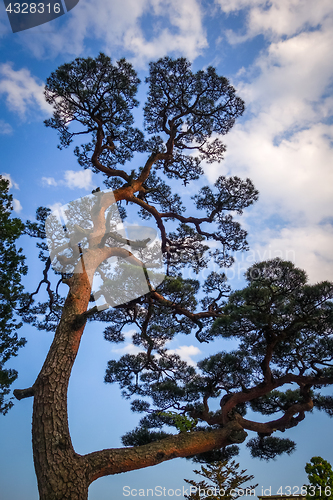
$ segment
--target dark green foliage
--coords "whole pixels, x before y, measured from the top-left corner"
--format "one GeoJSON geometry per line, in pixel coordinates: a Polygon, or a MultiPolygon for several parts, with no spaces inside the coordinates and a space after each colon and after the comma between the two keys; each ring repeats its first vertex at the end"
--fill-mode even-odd
{"type": "Polygon", "coordinates": [[[198,366],[201,371],[203,376],[207,378],[207,382],[219,392],[221,391],[219,385],[223,380],[223,389],[228,392],[236,387],[249,386],[253,380],[253,371],[255,368],[255,362],[251,358],[249,359],[245,352],[239,351],[233,351],[229,352],[221,352],[215,355],[213,355],[199,362],[198,366]]]}
{"type": "Polygon", "coordinates": [[[197,421],[196,420],[186,416],[186,415],[179,414],[175,412],[160,412],[160,416],[165,416],[169,418],[174,422],[175,426],[179,432],[187,432],[192,430],[196,427],[197,423],[197,421]]]}
{"type": "Polygon", "coordinates": [[[329,500],[333,500],[333,473],[331,464],[322,458],[317,456],[318,457],[312,457],[309,463],[306,464],[305,468],[308,478],[310,485],[306,485],[307,491],[307,500],[313,499],[318,500],[322,499],[329,500]]]}
{"type": "MultiPolygon", "coordinates": [[[[219,292],[220,306],[210,299],[205,302],[215,307],[219,319],[209,321],[211,338],[218,336],[238,338],[238,348],[214,354],[199,362],[196,370],[159,347],[167,338],[166,329],[162,327],[158,345],[154,322],[148,331],[152,349],[156,349],[160,357],[156,360],[151,350],[149,356],[144,353],[132,357],[126,356],[117,362],[110,362],[107,373],[110,381],[118,381],[126,391],[127,398],[132,393],[151,398],[156,411],[173,409],[182,414],[214,426],[222,424],[223,407],[235,401],[228,411],[228,418],[236,418],[241,422],[249,409],[264,415],[279,414],[278,420],[258,425],[259,437],[250,439],[248,445],[253,456],[262,459],[271,459],[282,453],[290,454],[295,449],[295,442],[270,435],[277,430],[284,431],[298,424],[313,406],[332,414],[332,398],[313,390],[333,383],[331,362],[333,358],[333,344],[331,340],[333,284],[326,282],[308,286],[305,273],[290,263],[275,259],[252,266],[245,275],[249,285],[242,290],[232,293],[226,301],[227,290],[224,277],[213,273],[208,278],[205,287],[206,292],[215,289],[219,292]],[[221,411],[207,410],[201,402],[216,399],[220,400],[221,411]],[[282,385],[296,383],[300,388],[281,390],[282,385]]],[[[185,282],[178,280],[169,289],[171,300],[190,310],[197,288],[192,289],[190,295],[186,294],[185,282]]],[[[161,427],[161,422],[151,421],[151,428],[161,427]]],[[[164,322],[168,319],[167,309],[161,316],[164,322]]],[[[163,424],[174,426],[172,421],[163,424]]],[[[143,418],[140,425],[147,425],[143,418]]],[[[189,291],[193,284],[188,282],[189,291]]],[[[142,338],[139,345],[145,345],[142,338]]],[[[154,410],[147,406],[149,412],[154,410]]]]}
{"type": "Polygon", "coordinates": [[[122,437],[122,442],[124,446],[139,446],[147,444],[164,438],[170,435],[162,431],[158,432],[150,431],[148,428],[142,427],[129,432],[122,437]]]}
{"type": "Polygon", "coordinates": [[[247,447],[250,448],[251,456],[262,460],[266,460],[275,459],[276,456],[284,453],[291,454],[295,449],[295,443],[289,439],[285,438],[271,437],[272,436],[264,437],[251,438],[247,443],[247,447]]]}
{"type": "Polygon", "coordinates": [[[92,134],[92,141],[75,150],[79,163],[86,168],[92,165],[89,156],[93,150],[99,123],[103,123],[107,137],[109,148],[105,147],[99,160],[109,168],[118,163],[123,164],[132,158],[134,151],[140,151],[143,147],[143,135],[139,130],[131,126],[134,122],[131,110],[139,104],[135,98],[139,81],[131,65],[121,58],[114,66],[110,58],[101,53],[96,59],[88,58],[78,58],[71,63],[60,66],[47,80],[45,90],[46,101],[54,106],[54,117],[45,121],[46,125],[59,131],[61,148],[70,144],[74,136],[79,133],[92,134]],[[68,123],[76,121],[85,131],[69,132],[68,123]],[[122,146],[113,148],[118,144],[122,146]]]}
{"type": "MultiPolygon", "coordinates": [[[[221,161],[225,147],[219,138],[209,143],[208,138],[214,133],[222,135],[226,134],[234,124],[236,118],[244,112],[244,102],[235,95],[235,90],[226,78],[218,76],[215,69],[210,67],[205,71],[198,71],[195,75],[191,71],[189,62],[182,57],[176,60],[166,57],[154,63],[150,63],[150,75],[146,80],[149,85],[148,99],[145,108],[145,118],[147,129],[150,133],[168,132],[171,122],[179,128],[182,127],[182,132],[176,137],[175,145],[181,159],[181,152],[185,149],[193,147],[193,143],[200,145],[201,156],[209,161],[221,161]]],[[[191,176],[195,178],[195,168],[193,168],[191,176]]]]}
{"type": "Polygon", "coordinates": [[[235,445],[232,445],[225,448],[212,450],[208,452],[201,453],[194,456],[188,457],[187,458],[192,460],[195,463],[202,463],[206,464],[214,462],[218,462],[222,461],[229,460],[233,457],[239,454],[239,447],[235,445]]]}
{"type": "Polygon", "coordinates": [[[12,356],[16,356],[19,348],[23,346],[26,342],[24,338],[19,338],[17,332],[22,325],[15,318],[15,311],[20,301],[23,297],[23,287],[21,283],[21,277],[27,273],[27,268],[25,265],[25,258],[22,253],[22,249],[17,249],[16,244],[17,240],[23,232],[24,226],[20,219],[11,217],[12,209],[12,195],[8,195],[9,181],[0,176],[0,224],[1,228],[0,235],[0,413],[6,414],[12,405],[6,398],[10,391],[10,386],[17,377],[17,372],[12,369],[5,368],[4,365],[12,356]]]}
{"type": "MultiPolygon", "coordinates": [[[[240,348],[244,349],[252,360],[257,359],[264,355],[269,343],[274,343],[274,352],[272,356],[273,370],[278,376],[295,370],[303,375],[319,371],[323,376],[325,372],[329,376],[331,368],[326,367],[333,357],[333,345],[331,337],[333,322],[333,305],[330,301],[333,297],[333,283],[324,282],[313,285],[307,285],[306,274],[293,266],[290,262],[284,262],[277,259],[254,265],[248,271],[246,275],[248,285],[245,289],[232,294],[225,309],[225,316],[217,320],[213,328],[214,334],[226,337],[235,337],[240,339],[240,348]]],[[[257,364],[258,370],[261,364],[257,364]]]]}
{"type": "MultiPolygon", "coordinates": [[[[54,116],[45,123],[59,132],[61,146],[67,146],[79,135],[87,137],[86,143],[74,149],[80,165],[104,173],[106,185],[114,190],[123,216],[125,202],[128,213],[138,214],[158,229],[168,277],[154,289],[150,284],[149,293],[129,302],[98,313],[94,307],[82,319],[106,322],[105,339],[114,342],[123,342],[129,329],[133,330],[132,341],[142,352],[109,361],[104,382],[120,384],[124,398],[133,399],[132,410],[144,414],[136,429],[125,436],[124,443],[130,445],[149,442],[165,435],[164,426],[193,433],[220,428],[235,420],[244,429],[256,432],[260,436],[249,441],[253,456],[267,459],[293,450],[294,442],[270,436],[276,432],[283,432],[299,424],[313,407],[333,414],[332,397],[321,395],[320,388],[333,384],[333,284],[328,281],[309,286],[305,272],[279,259],[255,264],[246,272],[246,288],[232,293],[223,270],[234,262],[233,252],[247,249],[246,233],[235,218],[258,199],[258,193],[250,179],[219,177],[212,188],[201,184],[190,205],[178,190],[179,186],[200,179],[203,173],[201,162],[221,162],[225,149],[222,139],[243,112],[244,104],[226,78],[219,76],[213,67],[193,73],[189,62],[183,58],[173,59],[166,57],[150,64],[147,100],[143,107],[146,136],[134,127],[133,110],[138,104],[135,98],[139,81],[133,67],[123,59],[114,64],[102,53],[96,58],[79,59],[59,67],[47,81],[45,95],[54,108],[54,116]],[[178,334],[193,333],[200,342],[210,342],[216,339],[232,339],[232,346],[205,358],[194,368],[168,349],[168,343],[178,334]],[[203,282],[193,279],[193,273],[202,273],[211,261],[217,266],[203,282]],[[269,416],[277,414],[275,420],[247,421],[245,415],[256,413],[269,416]],[[135,157],[138,168],[128,163],[135,157]],[[195,425],[179,427],[188,422],[199,422],[195,425]],[[184,278],[185,266],[191,279],[184,278]]],[[[44,279],[49,299],[47,303],[40,303],[25,313],[25,319],[40,328],[54,329],[61,311],[62,299],[58,293],[59,282],[54,291],[49,276],[50,261],[44,253],[46,248],[44,240],[40,244],[41,257],[45,262],[44,279]]],[[[116,293],[114,283],[101,263],[100,269],[103,282],[100,295],[116,293]]],[[[47,214],[41,210],[38,215],[40,224],[28,224],[28,233],[45,239],[43,223],[47,214]]],[[[199,455],[194,460],[210,459],[228,452],[228,448],[199,455]]],[[[121,271],[113,274],[118,284],[123,283],[121,271]]],[[[99,245],[110,246],[106,237],[99,245]]],[[[132,283],[137,279],[133,270],[132,283]]],[[[98,296],[94,292],[91,302],[98,296]]]]}
{"type": "Polygon", "coordinates": [[[114,64],[102,53],[97,58],[77,59],[71,63],[62,65],[48,78],[45,91],[46,99],[54,108],[54,116],[45,123],[59,132],[61,145],[68,146],[74,137],[85,134],[90,141],[74,149],[81,166],[106,174],[105,184],[113,189],[128,186],[140,176],[151,160],[153,165],[139,193],[130,200],[140,208],[140,214],[144,219],[154,217],[161,232],[163,250],[167,252],[170,272],[177,261],[179,269],[193,257],[196,264],[195,273],[212,257],[222,266],[233,263],[231,252],[247,248],[246,233],[234,219],[230,211],[240,212],[257,199],[258,193],[250,180],[243,181],[236,177],[228,179],[221,176],[215,184],[217,192],[213,195],[208,187],[203,189],[195,201],[206,213],[204,217],[189,220],[196,227],[186,226],[187,220],[179,194],[175,193],[166,180],[171,177],[186,183],[199,178],[204,173],[200,165],[202,161],[220,161],[226,148],[219,138],[212,140],[212,134],[226,135],[244,109],[244,104],[226,78],[218,76],[214,68],[193,73],[189,62],[182,58],[174,60],[167,57],[150,64],[148,96],[144,109],[146,129],[150,135],[146,139],[140,131],[132,127],[133,122],[132,109],[139,104],[135,98],[139,81],[132,66],[123,59],[114,64]],[[144,167],[129,172],[117,169],[115,165],[126,165],[135,152],[145,152],[150,155],[144,167]],[[179,221],[181,234],[164,232],[162,220],[179,221]],[[210,254],[203,256],[208,247],[203,243],[210,238],[223,244],[223,251],[217,248],[210,254]],[[217,223],[218,231],[204,231],[200,225],[206,222],[217,223]],[[195,233],[185,239],[184,231],[195,233]],[[217,202],[212,204],[212,196],[217,202]]]}
{"type": "Polygon", "coordinates": [[[46,241],[45,222],[51,212],[51,208],[42,207],[38,207],[36,211],[36,222],[26,221],[25,226],[24,233],[34,238],[38,239],[36,246],[40,251],[38,257],[44,264],[43,277],[39,283],[35,291],[26,295],[22,303],[20,314],[24,322],[28,323],[34,326],[39,330],[44,330],[50,332],[56,329],[60,319],[65,299],[59,295],[58,290],[60,284],[65,275],[59,277],[60,273],[55,271],[57,282],[55,291],[51,282],[53,275],[48,248],[46,241]],[[43,284],[45,287],[48,298],[48,301],[35,303],[34,298],[39,292],[43,284]]]}
{"type": "Polygon", "coordinates": [[[325,411],[331,418],[333,415],[333,398],[332,396],[328,396],[322,395],[316,393],[313,398],[314,404],[314,405],[317,409],[325,411]]]}
{"type": "Polygon", "coordinates": [[[250,403],[252,411],[258,412],[264,415],[271,415],[278,412],[285,412],[292,404],[296,404],[302,400],[301,394],[299,390],[291,390],[289,389],[284,392],[275,390],[262,397],[259,397],[250,403]]]}
{"type": "Polygon", "coordinates": [[[191,500],[211,499],[214,500],[229,500],[243,496],[245,493],[238,493],[239,490],[252,490],[258,485],[244,486],[243,485],[254,478],[254,476],[245,474],[246,470],[239,470],[239,465],[234,461],[228,462],[228,460],[218,461],[202,466],[200,471],[194,470],[195,474],[202,476],[204,480],[198,482],[193,480],[189,480],[185,479],[185,482],[191,485],[190,495],[185,494],[184,498],[191,500]]]}

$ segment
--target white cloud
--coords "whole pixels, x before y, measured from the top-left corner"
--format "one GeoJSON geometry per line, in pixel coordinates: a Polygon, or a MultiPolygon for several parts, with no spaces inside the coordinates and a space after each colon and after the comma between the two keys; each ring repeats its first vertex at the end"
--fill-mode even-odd
{"type": "MultiPolygon", "coordinates": [[[[188,346],[186,344],[175,349],[168,349],[167,352],[169,354],[177,354],[181,359],[187,363],[192,366],[196,366],[197,363],[191,358],[202,353],[198,347],[192,345],[188,346]]],[[[112,348],[112,352],[120,355],[129,354],[133,354],[135,355],[141,352],[144,352],[143,349],[137,346],[132,343],[126,343],[126,345],[122,347],[118,348],[112,348]]],[[[132,336],[133,332],[132,330],[129,335],[132,336]]],[[[126,339],[130,338],[129,337],[125,335],[126,339]]]]}
{"type": "Polygon", "coordinates": [[[57,202],[51,205],[48,205],[48,206],[51,210],[53,212],[60,210],[63,205],[63,203],[57,202]]]}
{"type": "MultiPolygon", "coordinates": [[[[251,217],[252,223],[258,220],[266,219],[277,214],[285,220],[294,224],[319,223],[332,213],[332,190],[333,180],[332,157],[333,125],[315,124],[304,130],[297,132],[275,144],[274,123],[273,117],[261,115],[246,122],[243,126],[237,127],[228,139],[228,152],[226,156],[226,161],[232,173],[244,177],[249,176],[259,190],[260,194],[259,202],[255,205],[253,212],[245,217],[251,217]]],[[[219,173],[218,165],[206,168],[209,179],[213,181],[219,173]]]]}
{"type": "MultiPolygon", "coordinates": [[[[227,137],[228,149],[226,156],[226,163],[232,173],[251,177],[260,192],[260,201],[253,213],[263,218],[276,214],[295,224],[318,223],[324,218],[331,214],[333,175],[332,162],[333,126],[324,122],[333,112],[333,100],[328,91],[333,81],[333,68],[326,63],[329,59],[333,42],[333,31],[317,31],[307,33],[302,33],[292,38],[271,44],[265,52],[261,53],[245,77],[241,74],[237,86],[248,107],[247,120],[242,124],[236,125],[227,137]]],[[[219,166],[207,166],[206,171],[211,182],[218,174],[219,166]]]]}
{"type": "Polygon", "coordinates": [[[46,103],[43,93],[44,89],[44,83],[35,78],[28,69],[24,68],[18,70],[14,70],[11,63],[5,63],[0,65],[0,95],[2,94],[6,96],[6,102],[10,110],[18,113],[23,118],[25,118],[27,111],[36,108],[36,107],[45,114],[50,114],[51,110],[51,106],[46,103]]]}
{"type": "Polygon", "coordinates": [[[42,182],[44,186],[57,186],[58,184],[56,180],[52,177],[42,177],[42,182]]]}
{"type": "Polygon", "coordinates": [[[9,181],[9,188],[12,188],[19,189],[19,185],[12,179],[10,174],[6,173],[1,173],[1,176],[9,181]]]}
{"type": "Polygon", "coordinates": [[[283,129],[287,126],[297,125],[301,122],[319,120],[333,112],[333,103],[331,97],[327,97],[324,103],[319,102],[326,90],[333,80],[333,67],[326,62],[330,57],[333,40],[333,30],[324,30],[306,33],[302,33],[289,39],[270,44],[267,50],[259,56],[246,76],[250,77],[250,83],[240,83],[239,88],[247,104],[251,106],[251,113],[265,112],[275,119],[277,127],[283,129]]]}
{"type": "Polygon", "coordinates": [[[178,355],[182,360],[187,362],[189,365],[196,366],[197,363],[191,358],[200,354],[201,354],[201,352],[199,348],[195,346],[191,345],[190,346],[184,345],[175,349],[171,349],[167,351],[169,354],[173,353],[178,355]]]}
{"type": "Polygon", "coordinates": [[[268,234],[263,233],[253,245],[253,249],[256,254],[263,256],[265,251],[267,256],[286,258],[286,260],[292,260],[296,265],[307,272],[310,282],[324,281],[325,280],[333,281],[333,258],[332,253],[333,231],[333,224],[326,223],[321,225],[310,225],[295,227],[286,227],[278,232],[268,231],[268,234]]]}
{"type": "MultiPolygon", "coordinates": [[[[332,194],[333,178],[332,160],[333,152],[333,127],[331,120],[333,113],[333,100],[331,91],[333,80],[333,68],[330,63],[333,43],[332,3],[325,1],[315,4],[306,0],[280,1],[218,0],[223,10],[228,13],[237,11],[245,7],[249,7],[246,30],[240,34],[232,34],[234,41],[240,42],[257,34],[264,34],[271,43],[260,52],[252,65],[239,71],[235,85],[247,106],[243,122],[235,126],[226,139],[228,147],[225,164],[233,175],[250,176],[260,193],[259,202],[244,215],[245,225],[249,232],[251,248],[256,254],[256,261],[276,256],[289,259],[295,258],[295,263],[308,271],[311,281],[333,278],[333,260],[331,256],[333,245],[332,225],[328,223],[333,211],[333,198],[332,194]],[[315,29],[305,31],[310,26],[315,29]]],[[[207,177],[212,181],[221,173],[218,165],[206,166],[207,177]]]]}
{"type": "Polygon", "coordinates": [[[90,190],[95,186],[92,182],[92,175],[93,175],[91,170],[83,170],[79,171],[67,170],[64,173],[64,179],[58,181],[53,177],[42,177],[41,181],[44,187],[59,186],[64,186],[70,189],[81,189],[90,190]]]}
{"type": "Polygon", "coordinates": [[[65,171],[64,177],[65,181],[64,182],[66,186],[71,189],[79,188],[89,190],[92,186],[92,171],[87,169],[87,170],[76,171],[70,170],[65,171]]]}
{"type": "Polygon", "coordinates": [[[133,55],[136,67],[145,64],[147,60],[159,58],[173,51],[193,59],[207,46],[206,36],[202,25],[202,14],[199,0],[185,0],[181,2],[177,0],[129,0],[105,2],[102,8],[96,8],[96,3],[90,0],[78,4],[64,20],[65,24],[62,28],[49,26],[48,38],[35,28],[34,37],[22,33],[21,38],[38,57],[46,53],[53,56],[59,53],[73,55],[82,55],[85,51],[85,43],[88,38],[102,41],[102,49],[108,53],[113,53],[117,50],[128,51],[133,55]],[[147,27],[149,23],[150,36],[147,35],[147,27]],[[148,20],[148,15],[153,17],[148,20]]]}
{"type": "Polygon", "coordinates": [[[135,344],[129,343],[131,344],[127,344],[123,347],[119,348],[115,348],[111,349],[112,352],[121,355],[130,354],[135,355],[141,352],[144,352],[139,347],[134,345],[135,344]]]}
{"type": "MultiPolygon", "coordinates": [[[[193,345],[182,345],[177,348],[173,349],[167,349],[167,354],[177,354],[181,359],[185,361],[192,366],[196,366],[196,362],[191,358],[202,353],[199,348],[193,345]]],[[[125,341],[126,343],[123,347],[117,348],[112,348],[112,352],[114,352],[120,355],[129,354],[137,354],[144,351],[141,347],[135,346],[132,342],[132,337],[136,332],[135,328],[124,332],[125,341]]],[[[155,357],[159,358],[159,354],[155,357]]]]}
{"type": "Polygon", "coordinates": [[[134,328],[123,333],[125,338],[125,342],[127,342],[122,347],[116,348],[112,348],[111,351],[120,355],[131,354],[135,355],[139,353],[139,352],[143,352],[142,348],[135,346],[132,342],[132,336],[137,332],[134,328]]]}
{"type": "Polygon", "coordinates": [[[243,9],[247,9],[246,31],[241,34],[235,33],[230,30],[227,34],[230,43],[240,43],[259,34],[264,34],[268,39],[273,40],[285,36],[289,37],[311,27],[315,28],[319,25],[332,21],[332,4],[331,0],[322,0],[318,3],[311,0],[272,0],[269,2],[266,0],[215,0],[217,4],[221,7],[222,11],[228,14],[234,12],[238,12],[243,9]]]}
{"type": "Polygon", "coordinates": [[[0,119],[0,134],[3,135],[7,135],[11,134],[13,130],[10,124],[6,123],[5,121],[0,119]]]}
{"type": "Polygon", "coordinates": [[[13,207],[14,211],[18,213],[22,210],[22,206],[19,200],[18,200],[14,198],[13,199],[13,207]]]}

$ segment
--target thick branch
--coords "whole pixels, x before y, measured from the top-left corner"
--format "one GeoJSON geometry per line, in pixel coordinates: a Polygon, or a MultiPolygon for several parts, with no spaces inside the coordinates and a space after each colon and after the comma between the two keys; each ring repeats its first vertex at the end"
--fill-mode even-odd
{"type": "Polygon", "coordinates": [[[266,434],[270,434],[275,431],[279,430],[283,431],[288,428],[293,427],[299,423],[299,421],[303,420],[305,411],[309,411],[313,409],[313,402],[310,398],[307,402],[295,404],[288,408],[284,415],[280,418],[266,423],[261,423],[244,419],[240,414],[236,414],[237,421],[241,424],[243,428],[254,431],[260,433],[266,434]],[[300,418],[293,416],[297,414],[300,414],[300,418]]]}
{"type": "Polygon", "coordinates": [[[99,478],[107,475],[130,471],[152,466],[171,459],[179,457],[185,457],[224,447],[236,443],[240,443],[244,441],[247,434],[237,422],[233,421],[223,428],[210,431],[203,431],[184,433],[168,437],[162,440],[145,445],[131,448],[109,449],[103,450],[85,455],[90,483],[99,478]]]}
{"type": "Polygon", "coordinates": [[[165,160],[172,159],[172,151],[171,151],[167,153],[153,153],[148,159],[138,179],[138,181],[142,184],[148,179],[151,169],[154,163],[158,162],[157,161],[165,159],[165,160]]]}
{"type": "MultiPolygon", "coordinates": [[[[329,385],[333,383],[333,377],[320,377],[304,376],[291,374],[287,374],[279,378],[274,379],[267,383],[263,383],[244,392],[238,392],[231,395],[223,405],[223,400],[221,401],[222,407],[222,419],[220,415],[217,420],[213,417],[208,423],[212,424],[217,423],[227,423],[230,419],[229,414],[234,407],[239,404],[248,402],[263,396],[271,392],[271,391],[287,384],[295,383],[301,387],[308,386],[308,387],[329,385]]],[[[293,413],[296,413],[301,410],[297,410],[293,413]]],[[[294,404],[291,408],[295,408],[294,404]]],[[[304,410],[308,412],[308,409],[304,410]]]]}
{"type": "Polygon", "coordinates": [[[205,318],[214,318],[224,316],[220,313],[215,311],[205,311],[194,313],[169,300],[165,298],[159,293],[155,291],[151,291],[151,297],[173,309],[177,313],[185,316],[197,323],[200,319],[205,318]]]}
{"type": "Polygon", "coordinates": [[[91,161],[95,168],[104,173],[108,175],[108,177],[113,176],[117,176],[122,178],[128,182],[130,178],[126,172],[122,170],[108,168],[101,164],[99,160],[99,157],[103,150],[102,144],[104,137],[104,133],[102,123],[100,119],[94,118],[94,120],[98,125],[96,141],[94,152],[91,158],[91,161]]]}
{"type": "Polygon", "coordinates": [[[155,219],[160,232],[162,243],[162,252],[165,251],[166,245],[166,230],[161,218],[161,215],[155,207],[138,198],[134,196],[133,196],[128,199],[128,200],[140,206],[144,209],[148,211],[155,219]]]}

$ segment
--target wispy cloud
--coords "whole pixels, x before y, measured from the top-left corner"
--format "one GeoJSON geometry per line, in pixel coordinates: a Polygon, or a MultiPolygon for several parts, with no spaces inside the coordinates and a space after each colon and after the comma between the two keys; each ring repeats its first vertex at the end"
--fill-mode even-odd
{"type": "Polygon", "coordinates": [[[63,203],[57,202],[55,203],[47,206],[51,209],[52,212],[55,212],[59,210],[63,207],[63,203]]]}
{"type": "Polygon", "coordinates": [[[178,355],[182,360],[187,362],[189,365],[196,366],[197,362],[192,359],[193,356],[197,356],[202,353],[201,352],[199,348],[193,345],[187,346],[189,345],[184,345],[174,349],[168,350],[168,353],[173,353],[178,355]]]}
{"type": "MultiPolygon", "coordinates": [[[[260,33],[270,42],[266,49],[262,50],[252,65],[239,72],[235,84],[248,107],[243,122],[235,126],[227,138],[226,165],[233,174],[251,177],[260,192],[260,198],[253,210],[244,216],[249,229],[251,248],[263,254],[270,247],[284,254],[294,252],[296,264],[309,270],[309,276],[314,281],[321,279],[333,279],[333,259],[329,249],[333,247],[333,236],[331,216],[333,209],[332,191],[333,179],[332,159],[333,153],[333,129],[331,119],[333,112],[333,99],[330,91],[333,80],[333,67],[329,63],[333,42],[333,11],[331,2],[325,1],[315,4],[309,0],[273,1],[268,4],[261,0],[217,0],[224,12],[234,12],[244,8],[248,8],[245,29],[233,34],[232,43],[239,43],[260,33]],[[264,230],[275,216],[283,220],[282,226],[264,230]]],[[[218,166],[205,167],[211,182],[218,174],[218,166]]]]}
{"type": "Polygon", "coordinates": [[[70,189],[80,189],[91,190],[94,185],[92,181],[92,171],[90,170],[75,171],[71,170],[66,170],[64,173],[64,179],[58,180],[58,181],[53,177],[42,177],[41,181],[44,187],[51,187],[64,186],[70,189]]]}
{"type": "Polygon", "coordinates": [[[3,135],[8,135],[12,133],[13,131],[13,130],[10,124],[6,123],[5,121],[0,119],[0,134],[3,135]]]}
{"type": "Polygon", "coordinates": [[[227,34],[230,43],[242,43],[248,39],[260,34],[273,41],[282,37],[289,37],[299,33],[306,29],[316,27],[323,25],[332,20],[332,4],[330,0],[322,0],[318,3],[311,0],[273,0],[269,2],[266,0],[214,0],[221,7],[222,11],[228,14],[236,12],[245,9],[246,15],[246,22],[244,28],[240,33],[229,30],[227,34]]]}
{"type": "MultiPolygon", "coordinates": [[[[9,186],[10,190],[12,188],[19,190],[19,185],[14,181],[9,173],[1,173],[2,178],[3,178],[9,181],[9,186]]],[[[22,208],[22,206],[19,200],[15,198],[12,199],[13,207],[14,212],[18,213],[21,212],[22,208]]]]}
{"type": "Polygon", "coordinates": [[[67,188],[74,189],[79,188],[89,190],[92,186],[92,171],[87,169],[87,170],[76,171],[70,170],[65,171],[64,177],[65,179],[65,184],[67,188]]]}
{"type": "Polygon", "coordinates": [[[43,113],[47,115],[51,114],[51,106],[46,103],[43,93],[44,89],[44,83],[34,77],[28,69],[24,68],[17,70],[14,69],[12,63],[5,63],[0,65],[0,93],[6,97],[6,103],[9,109],[19,114],[22,119],[26,118],[27,113],[37,108],[43,113]]]}
{"type": "Polygon", "coordinates": [[[327,223],[318,225],[313,224],[309,224],[301,226],[294,226],[284,227],[277,231],[273,229],[269,229],[254,234],[253,243],[248,257],[250,258],[252,253],[256,257],[263,257],[255,260],[265,260],[271,257],[279,257],[284,259],[293,261],[299,267],[306,270],[311,282],[329,280],[333,280],[332,259],[333,224],[327,223]]]}
{"type": "Polygon", "coordinates": [[[42,182],[43,186],[57,186],[58,184],[56,180],[52,177],[42,177],[42,182]]]}
{"type": "MultiPolygon", "coordinates": [[[[169,354],[177,354],[181,359],[187,363],[192,366],[196,366],[198,364],[191,358],[197,356],[202,353],[199,348],[193,345],[187,346],[186,344],[175,349],[168,349],[167,352],[169,354]]],[[[127,335],[126,339],[127,341],[124,346],[117,348],[112,348],[112,352],[119,354],[117,355],[133,354],[135,355],[141,352],[144,352],[143,349],[135,345],[131,341],[127,335]]],[[[130,331],[130,337],[133,333],[133,331],[130,331]]],[[[159,357],[157,354],[157,358],[159,357]]]]}
{"type": "Polygon", "coordinates": [[[34,54],[39,57],[46,54],[54,56],[60,53],[75,56],[83,54],[89,39],[100,40],[103,44],[101,49],[108,53],[113,53],[117,50],[130,52],[135,61],[136,66],[143,65],[148,61],[174,52],[193,59],[201,53],[202,49],[208,46],[202,22],[203,13],[198,0],[139,0],[124,0],[120,2],[105,2],[102,8],[96,8],[96,3],[90,0],[80,2],[65,20],[63,26],[54,28],[50,24],[47,38],[35,28],[34,36],[27,36],[23,33],[21,38],[34,54]],[[149,24],[149,30],[146,29],[149,24]]]}

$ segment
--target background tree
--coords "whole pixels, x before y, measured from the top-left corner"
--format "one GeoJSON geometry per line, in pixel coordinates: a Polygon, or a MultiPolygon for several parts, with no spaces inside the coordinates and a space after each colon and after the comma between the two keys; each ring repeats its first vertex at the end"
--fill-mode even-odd
{"type": "MultiPolygon", "coordinates": [[[[199,475],[206,479],[198,482],[193,480],[189,480],[185,479],[185,482],[192,486],[189,495],[185,494],[184,498],[191,500],[209,499],[216,500],[229,500],[238,498],[245,494],[237,495],[237,490],[241,489],[243,485],[254,478],[254,476],[245,474],[246,470],[238,470],[240,466],[234,461],[229,462],[226,460],[224,461],[214,462],[205,466],[201,466],[201,471],[194,470],[195,474],[199,475]]],[[[242,489],[252,490],[257,486],[257,485],[252,485],[242,489]]]]}
{"type": "Polygon", "coordinates": [[[21,277],[26,274],[27,269],[24,263],[25,259],[21,249],[17,249],[16,244],[17,240],[23,232],[24,226],[20,219],[11,217],[13,209],[12,200],[12,195],[9,195],[9,181],[0,175],[0,225],[1,229],[0,234],[0,413],[6,414],[14,403],[6,398],[10,391],[10,385],[17,379],[17,371],[3,366],[12,356],[16,356],[19,348],[26,343],[25,338],[18,338],[17,330],[23,325],[15,319],[15,310],[18,306],[18,301],[22,298],[23,288],[21,282],[21,277]]]}
{"type": "Polygon", "coordinates": [[[194,457],[200,461],[213,451],[216,459],[228,448],[244,441],[249,429],[260,434],[249,442],[254,456],[271,457],[282,451],[290,452],[295,444],[270,435],[297,425],[314,405],[329,412],[333,406],[330,399],[312,391],[332,383],[332,284],[307,285],[305,273],[289,263],[276,260],[254,265],[247,273],[248,287],[231,295],[222,269],[233,264],[232,252],[247,249],[246,234],[234,217],[257,200],[258,193],[249,179],[219,177],[213,188],[196,183],[204,174],[200,163],[222,160],[225,149],[222,139],[243,111],[244,104],[226,78],[218,76],[213,68],[193,73],[187,60],[164,58],[150,65],[147,101],[144,110],[146,136],[134,126],[133,108],[138,105],[135,97],[139,80],[131,65],[122,59],[114,65],[102,53],[95,59],[79,59],[59,67],[47,81],[45,94],[55,113],[45,124],[59,131],[61,148],[83,136],[88,140],[74,149],[80,165],[104,176],[106,185],[114,191],[96,191],[84,201],[74,202],[68,210],[72,232],[66,233],[53,215],[42,209],[38,210],[37,223],[27,223],[27,232],[43,240],[39,244],[45,264],[43,282],[49,301],[36,304],[34,295],[27,299],[23,312],[24,319],[37,327],[55,331],[53,342],[41,371],[30,388],[15,391],[16,398],[33,397],[33,453],[41,500],[87,499],[88,485],[101,476],[147,467],[177,457],[194,457]],[[145,413],[138,427],[123,437],[125,448],[101,450],[81,456],[74,451],[68,427],[67,387],[86,321],[106,322],[105,338],[113,342],[123,342],[125,328],[134,328],[133,343],[141,348],[139,355],[128,355],[108,363],[105,382],[119,382],[124,396],[132,400],[132,410],[145,413]],[[147,279],[147,294],[102,311],[92,289],[93,277],[96,272],[103,284],[96,295],[111,298],[113,278],[123,277],[124,266],[110,269],[107,263],[110,257],[127,260],[132,270],[141,266],[147,279]],[[126,238],[118,232],[114,219],[116,202],[122,218],[134,213],[152,221],[159,231],[167,278],[156,287],[149,277],[155,257],[148,247],[148,239],[126,238]],[[206,358],[198,364],[197,370],[166,349],[165,344],[177,334],[192,333],[201,342],[209,342],[217,337],[238,339],[238,348],[230,352],[222,351],[206,358]],[[220,272],[210,273],[204,283],[182,277],[183,268],[198,273],[213,260],[220,272]],[[185,185],[191,182],[198,193],[185,205],[175,189],[181,182],[185,185]],[[244,418],[248,409],[266,415],[282,413],[277,419],[263,423],[244,418]],[[51,255],[47,255],[45,222],[51,234],[51,255]],[[296,384],[297,390],[282,392],[281,387],[296,384]],[[56,272],[57,282],[51,276],[52,265],[56,272]],[[63,284],[70,288],[65,298],[63,284]]]}
{"type": "Polygon", "coordinates": [[[333,496],[333,473],[332,468],[330,463],[320,457],[312,457],[309,463],[306,464],[305,469],[309,479],[310,485],[307,485],[307,500],[311,498],[316,499],[314,500],[323,499],[332,500],[333,496]]]}

